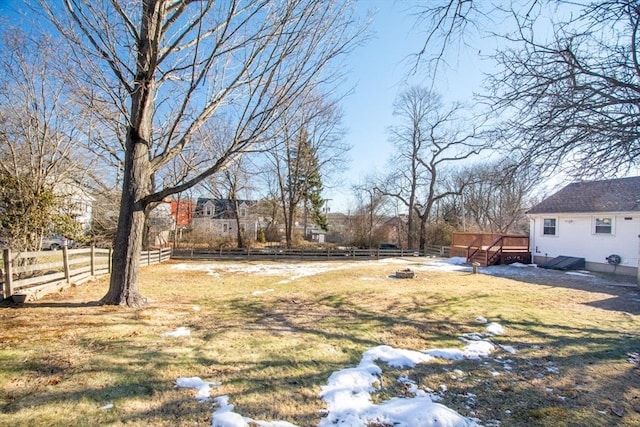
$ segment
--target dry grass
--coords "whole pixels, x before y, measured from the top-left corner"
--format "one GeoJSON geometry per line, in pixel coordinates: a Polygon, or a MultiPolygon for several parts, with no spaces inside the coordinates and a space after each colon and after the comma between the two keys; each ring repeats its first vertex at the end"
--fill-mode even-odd
{"type": "Polygon", "coordinates": [[[401,374],[410,376],[423,389],[439,390],[445,384],[442,403],[487,425],[516,426],[640,426],[640,369],[628,360],[627,353],[640,351],[640,294],[636,289],[592,284],[559,273],[525,281],[465,273],[421,272],[414,280],[392,280],[387,277],[399,266],[377,263],[336,264],[333,270],[281,283],[288,276],[225,271],[217,267],[218,277],[201,271],[177,270],[172,263],[142,269],[141,290],[150,303],[143,311],[92,305],[106,292],[106,281],[100,280],[23,306],[0,306],[0,425],[25,426],[144,425],[166,426],[211,425],[211,405],[194,400],[194,390],[174,388],[175,378],[196,376],[222,384],[213,395],[228,395],[240,414],[262,420],[285,420],[301,426],[318,425],[324,404],[317,395],[332,371],[355,365],[365,349],[381,344],[416,350],[460,346],[459,335],[480,330],[477,315],[502,324],[507,332],[493,341],[517,348],[516,354],[499,351],[491,358],[479,361],[438,362],[407,370],[387,370],[378,400],[406,393],[394,380],[401,374]],[[192,330],[191,336],[171,339],[161,335],[183,325],[192,330]],[[275,289],[255,297],[252,291],[275,289]],[[111,402],[114,409],[100,409],[111,402]]]}

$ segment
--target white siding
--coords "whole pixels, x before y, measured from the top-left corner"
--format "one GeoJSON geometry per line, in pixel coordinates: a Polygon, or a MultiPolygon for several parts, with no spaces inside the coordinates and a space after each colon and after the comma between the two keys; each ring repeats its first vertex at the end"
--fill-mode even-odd
{"type": "Polygon", "coordinates": [[[562,255],[567,256],[584,257],[586,262],[607,264],[606,257],[613,254],[621,256],[622,260],[620,265],[634,268],[638,267],[640,248],[640,212],[628,213],[567,214],[540,214],[530,215],[531,223],[531,251],[534,256],[551,258],[562,255]],[[596,217],[600,218],[607,217],[614,218],[612,234],[595,234],[595,221],[596,217]],[[544,218],[557,218],[556,236],[543,235],[543,222],[544,218]]]}

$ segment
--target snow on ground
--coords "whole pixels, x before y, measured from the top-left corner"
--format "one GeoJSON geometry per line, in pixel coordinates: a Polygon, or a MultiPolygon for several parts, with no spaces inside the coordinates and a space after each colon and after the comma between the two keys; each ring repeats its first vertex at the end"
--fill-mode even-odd
{"type": "Polygon", "coordinates": [[[206,382],[198,377],[188,377],[186,378],[178,378],[176,381],[176,387],[187,388],[195,388],[197,391],[195,398],[200,401],[205,401],[210,399],[210,393],[212,387],[218,387],[221,383],[206,382]]]}
{"type": "MultiPolygon", "coordinates": [[[[468,418],[437,402],[447,388],[443,383],[440,387],[440,394],[422,390],[405,375],[397,379],[405,386],[411,397],[395,397],[378,404],[373,403],[371,395],[378,391],[380,377],[385,366],[409,369],[417,364],[428,363],[436,358],[450,360],[478,360],[491,357],[498,350],[512,355],[518,351],[512,346],[492,343],[491,337],[505,334],[504,326],[477,315],[474,321],[484,326],[484,331],[466,334],[459,339],[465,344],[462,348],[432,349],[419,351],[394,348],[382,345],[365,350],[358,366],[345,368],[330,375],[320,395],[327,405],[319,427],[341,426],[362,427],[374,422],[403,427],[421,426],[464,427],[480,426],[479,420],[468,418]]],[[[420,265],[416,265],[417,259],[396,259],[342,263],[305,263],[273,264],[220,263],[205,265],[177,264],[175,269],[202,271],[214,277],[219,277],[219,271],[248,273],[290,277],[278,284],[336,269],[357,268],[365,263],[390,264],[405,264],[418,271],[471,271],[464,258],[431,259],[420,265]]],[[[229,402],[228,396],[219,396],[213,399],[215,411],[212,416],[212,427],[234,427],[256,425],[263,427],[296,427],[285,420],[270,422],[250,419],[234,412],[234,405],[229,402]]],[[[538,269],[536,265],[516,263],[508,266],[498,266],[480,269],[481,273],[514,278],[521,278],[557,273],[538,269]]],[[[196,398],[203,401],[210,400],[210,392],[218,384],[204,381],[197,377],[177,379],[176,386],[196,388],[196,398]]],[[[500,356],[491,360],[500,364],[506,372],[512,369],[510,359],[503,360],[500,356]]],[[[599,280],[587,272],[573,272],[572,274],[590,280],[599,280]]],[[[162,334],[166,336],[181,336],[187,328],[179,328],[173,332],[162,334]]],[[[547,373],[559,374],[557,367],[550,365],[545,368],[547,373]]],[[[253,291],[255,296],[276,290],[270,289],[253,291]]],[[[455,369],[451,374],[457,377],[465,377],[465,373],[455,369]]],[[[502,374],[494,369],[491,374],[497,376],[502,374]]],[[[361,280],[371,280],[369,276],[361,280]]],[[[543,371],[537,375],[546,375],[543,371]]],[[[476,396],[468,396],[473,400],[476,396]]]]}
{"type": "Polygon", "coordinates": [[[274,292],[274,289],[272,288],[268,288],[270,289],[262,290],[257,290],[252,292],[253,297],[254,296],[258,296],[266,293],[273,292],[274,292]]]}
{"type": "Polygon", "coordinates": [[[453,257],[446,259],[440,259],[436,258],[430,260],[423,265],[417,269],[425,271],[433,270],[442,271],[472,271],[472,267],[467,264],[466,258],[460,257],[453,257]]]}
{"type": "Polygon", "coordinates": [[[593,277],[593,276],[590,272],[586,271],[568,271],[564,274],[571,275],[572,275],[584,277],[593,277]]]}
{"type": "Polygon", "coordinates": [[[188,328],[184,327],[180,327],[175,330],[176,331],[162,333],[162,336],[175,338],[184,336],[188,336],[190,335],[190,331],[188,328]]]}
{"type": "Polygon", "coordinates": [[[250,263],[223,263],[201,264],[177,264],[171,267],[178,270],[191,271],[202,271],[209,275],[219,277],[218,271],[222,271],[234,273],[257,274],[273,276],[288,276],[287,282],[301,278],[319,274],[328,271],[332,271],[354,267],[352,263],[344,263],[302,262],[300,263],[250,263]]]}
{"type": "Polygon", "coordinates": [[[606,279],[594,272],[581,270],[575,271],[563,271],[538,268],[537,264],[527,264],[516,263],[507,265],[499,265],[481,268],[479,272],[489,275],[512,278],[517,280],[522,279],[527,279],[538,280],[546,278],[557,278],[561,275],[565,276],[567,280],[579,281],[586,284],[610,286],[636,287],[637,284],[629,282],[627,283],[619,279],[614,281],[606,279]]]}
{"type": "MultiPolygon", "coordinates": [[[[326,402],[326,411],[318,427],[329,427],[338,425],[353,427],[363,427],[372,423],[387,424],[399,427],[469,427],[480,426],[478,420],[462,416],[455,411],[437,402],[439,395],[422,390],[406,376],[399,377],[397,381],[405,385],[411,397],[395,397],[378,404],[373,403],[371,395],[379,389],[384,366],[409,369],[421,363],[429,363],[436,358],[449,360],[478,359],[490,357],[498,347],[489,340],[492,336],[504,333],[504,329],[500,324],[491,322],[487,327],[485,332],[470,333],[460,338],[466,345],[461,349],[437,349],[420,351],[399,349],[384,345],[373,347],[364,352],[357,367],[348,367],[330,374],[326,385],[321,387],[320,397],[326,402]]],[[[228,396],[219,396],[214,399],[215,410],[212,415],[212,427],[247,427],[252,424],[262,427],[297,427],[286,421],[267,422],[246,417],[234,411],[234,405],[230,403],[228,396]]],[[[210,399],[211,388],[220,384],[203,381],[198,377],[177,378],[176,387],[191,387],[197,390],[196,399],[203,401],[210,399]]],[[[456,369],[454,375],[464,377],[465,373],[456,369]]],[[[443,394],[448,389],[442,384],[440,388],[443,394]]],[[[511,346],[499,346],[504,349],[509,348],[516,352],[511,346]]],[[[505,361],[504,370],[511,368],[505,361]]]]}

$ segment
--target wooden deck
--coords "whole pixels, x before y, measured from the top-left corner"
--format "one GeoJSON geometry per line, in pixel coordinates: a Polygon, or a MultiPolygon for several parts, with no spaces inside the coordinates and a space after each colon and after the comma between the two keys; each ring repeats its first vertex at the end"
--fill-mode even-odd
{"type": "Polygon", "coordinates": [[[483,266],[502,264],[510,264],[516,262],[521,262],[527,264],[531,262],[531,254],[529,250],[529,237],[525,235],[509,235],[490,233],[453,233],[450,253],[452,257],[465,257],[469,263],[476,262],[483,266]]]}

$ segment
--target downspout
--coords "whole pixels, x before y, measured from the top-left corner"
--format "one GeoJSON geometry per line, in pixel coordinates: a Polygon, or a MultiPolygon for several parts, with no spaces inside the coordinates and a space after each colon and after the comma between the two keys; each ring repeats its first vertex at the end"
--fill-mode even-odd
{"type": "Polygon", "coordinates": [[[530,221],[530,227],[529,236],[531,259],[531,263],[535,265],[535,238],[536,234],[535,223],[535,217],[529,217],[530,221]]]}
{"type": "Polygon", "coordinates": [[[637,279],[637,283],[639,290],[640,288],[640,233],[638,236],[639,240],[638,249],[638,262],[637,279]]]}

